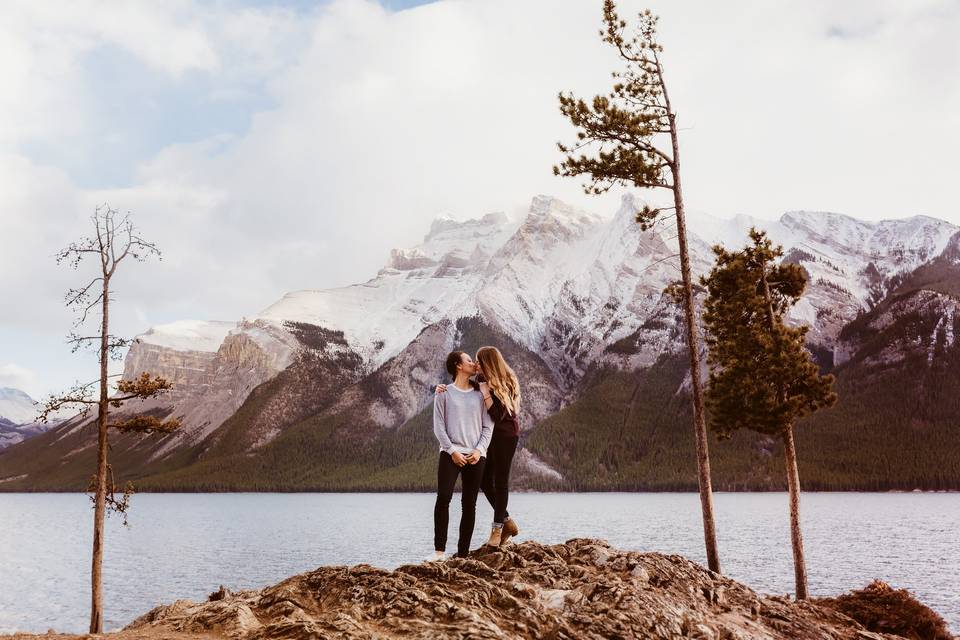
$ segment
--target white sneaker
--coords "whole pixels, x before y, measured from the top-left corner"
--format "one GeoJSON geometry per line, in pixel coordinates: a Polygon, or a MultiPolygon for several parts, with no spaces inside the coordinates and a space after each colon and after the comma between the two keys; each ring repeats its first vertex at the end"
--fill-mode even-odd
{"type": "Polygon", "coordinates": [[[426,562],[431,562],[442,561],[446,559],[446,553],[443,551],[435,551],[423,560],[426,562]]]}

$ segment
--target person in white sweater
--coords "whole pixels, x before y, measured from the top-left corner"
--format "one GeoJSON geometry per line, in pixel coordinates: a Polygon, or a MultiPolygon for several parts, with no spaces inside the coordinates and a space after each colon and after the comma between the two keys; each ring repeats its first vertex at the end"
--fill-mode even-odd
{"type": "Polygon", "coordinates": [[[476,503],[483,474],[486,451],[492,437],[493,422],[486,410],[482,393],[469,380],[479,369],[467,353],[459,351],[449,353],[445,368],[454,380],[445,393],[435,395],[433,421],[434,433],[439,443],[438,479],[437,494],[434,511],[434,558],[441,559],[445,556],[449,518],[449,506],[458,476],[462,479],[462,509],[457,550],[457,557],[464,557],[468,554],[475,522],[476,503]]]}

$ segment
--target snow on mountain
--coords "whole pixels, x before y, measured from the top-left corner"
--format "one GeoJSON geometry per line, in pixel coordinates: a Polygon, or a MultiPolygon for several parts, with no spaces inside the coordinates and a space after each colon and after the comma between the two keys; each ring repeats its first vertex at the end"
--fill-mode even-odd
{"type": "Polygon", "coordinates": [[[0,388],[0,417],[5,418],[10,422],[17,425],[32,423],[36,417],[39,407],[34,404],[34,400],[26,393],[18,389],[6,387],[0,388]]]}
{"type": "MultiPolygon", "coordinates": [[[[291,364],[300,342],[282,326],[255,319],[244,319],[237,323],[191,321],[164,325],[141,335],[131,347],[125,360],[124,378],[130,379],[145,371],[162,376],[174,384],[172,391],[157,398],[141,401],[125,408],[140,411],[170,412],[182,419],[184,427],[175,434],[162,438],[152,457],[157,457],[183,445],[198,442],[217,428],[237,410],[255,387],[272,378],[291,364]]],[[[80,422],[74,429],[80,429],[84,423],[80,422]]]]}
{"type": "Polygon", "coordinates": [[[459,222],[449,219],[436,220],[421,244],[409,249],[394,250],[387,266],[366,283],[328,290],[308,290],[289,293],[276,303],[256,315],[257,319],[280,325],[286,321],[304,322],[343,332],[350,345],[374,368],[398,353],[426,327],[446,318],[473,314],[477,309],[469,294],[481,283],[484,269],[495,251],[513,235],[517,225],[502,214],[489,214],[478,220],[459,222]]]}
{"type": "Polygon", "coordinates": [[[547,321],[555,312],[563,288],[567,282],[588,269],[596,253],[604,222],[602,218],[573,208],[553,198],[539,196],[533,199],[528,216],[490,261],[485,271],[482,285],[475,295],[476,304],[486,318],[532,350],[540,346],[547,321]]]}
{"type": "Polygon", "coordinates": [[[342,331],[349,346],[326,349],[324,357],[338,359],[344,350],[357,352],[368,373],[405,348],[423,329],[444,318],[476,314],[476,307],[469,307],[469,291],[479,284],[481,273],[494,251],[501,246],[517,227],[502,214],[490,214],[476,221],[436,220],[422,243],[410,249],[393,251],[389,264],[369,282],[332,290],[291,292],[268,308],[237,323],[186,321],[155,327],[139,337],[126,357],[124,376],[130,378],[145,370],[173,381],[173,392],[137,405],[139,410],[168,411],[181,418],[185,427],[176,435],[163,438],[151,457],[161,456],[184,444],[198,442],[218,428],[244,402],[253,389],[289,367],[302,345],[296,334],[296,322],[319,326],[329,331],[342,331]]]}
{"type": "Polygon", "coordinates": [[[216,352],[231,329],[237,326],[237,322],[216,321],[181,320],[167,324],[154,326],[144,333],[138,336],[139,340],[144,343],[181,351],[191,351],[216,352]]]}
{"type": "Polygon", "coordinates": [[[694,271],[706,271],[712,261],[711,244],[720,243],[730,249],[745,244],[750,226],[764,229],[772,240],[784,247],[785,259],[801,264],[809,274],[808,290],[789,314],[789,320],[811,325],[810,340],[832,347],[842,326],[854,319],[861,309],[869,309],[887,293],[892,279],[910,271],[941,254],[959,227],[944,221],[925,216],[870,222],[831,212],[792,211],[784,214],[777,220],[766,220],[743,216],[723,220],[696,212],[688,218],[694,271]]]}
{"type": "MultiPolygon", "coordinates": [[[[669,224],[659,224],[649,231],[642,231],[634,218],[639,205],[632,196],[626,195],[613,219],[605,222],[592,255],[586,263],[588,267],[567,282],[563,289],[557,312],[550,321],[545,350],[561,356],[562,362],[555,362],[574,379],[584,372],[608,345],[635,331],[643,320],[660,314],[664,288],[679,277],[678,263],[673,233],[669,224]]],[[[658,353],[666,346],[661,344],[650,349],[658,353]]]]}
{"type": "Polygon", "coordinates": [[[0,389],[0,450],[42,433],[58,424],[59,420],[51,418],[48,423],[38,423],[34,421],[40,408],[29,395],[18,389],[5,387],[0,389]]]}
{"type": "Polygon", "coordinates": [[[954,347],[957,320],[960,316],[960,302],[957,297],[930,290],[919,290],[886,299],[885,304],[861,319],[859,326],[851,325],[844,338],[839,341],[835,349],[835,363],[842,364],[854,357],[867,364],[888,366],[901,361],[912,355],[921,354],[929,368],[935,359],[954,347]],[[884,335],[884,340],[875,340],[876,335],[884,335]],[[865,339],[865,335],[871,336],[873,340],[865,339]],[[876,343],[882,346],[872,349],[876,343]]]}
{"type": "MultiPolygon", "coordinates": [[[[155,327],[141,337],[142,342],[177,350],[215,351],[229,333],[257,334],[266,347],[282,333],[285,322],[305,322],[341,332],[372,371],[398,353],[426,327],[441,321],[479,313],[530,349],[571,349],[574,359],[591,359],[600,343],[614,341],[632,332],[661,305],[663,287],[679,277],[675,228],[669,216],[652,230],[643,233],[633,219],[639,204],[628,194],[613,219],[604,219],[545,196],[534,197],[525,220],[511,221],[501,212],[466,221],[438,218],[418,246],[393,250],[386,265],[371,281],[335,289],[294,291],[242,323],[185,321],[155,327]],[[578,327],[577,337],[557,334],[578,327]],[[590,348],[570,344],[587,340],[590,348]],[[274,330],[265,335],[261,327],[270,325],[274,330]]],[[[814,325],[812,336],[830,342],[841,324],[869,305],[884,281],[939,254],[957,228],[945,222],[925,217],[869,223],[838,214],[800,211],[785,214],[777,221],[742,216],[724,220],[692,212],[688,223],[694,275],[706,272],[712,264],[711,246],[719,242],[731,247],[745,243],[749,227],[760,226],[787,249],[787,258],[803,264],[812,277],[807,297],[793,310],[793,319],[814,325]]]]}
{"type": "MultiPolygon", "coordinates": [[[[925,216],[870,222],[831,212],[792,211],[785,213],[777,220],[766,220],[741,215],[731,219],[719,219],[700,213],[690,214],[688,224],[689,232],[701,242],[701,246],[717,243],[733,248],[746,242],[748,229],[753,226],[766,230],[770,238],[788,250],[804,251],[833,264],[833,272],[848,280],[855,280],[862,270],[872,261],[880,271],[890,275],[910,270],[942,253],[952,235],[958,231],[958,227],[945,221],[925,216]]],[[[865,286],[859,292],[867,296],[869,290],[865,286]]]]}
{"type": "MultiPolygon", "coordinates": [[[[513,222],[500,212],[465,221],[438,217],[419,246],[392,251],[387,265],[370,281],[337,289],[294,291],[241,324],[184,322],[156,327],[140,338],[145,342],[179,350],[213,351],[226,334],[253,331],[252,327],[269,325],[275,330],[260,336],[265,345],[282,333],[285,322],[302,322],[340,331],[372,371],[398,353],[426,327],[440,321],[479,313],[530,349],[549,351],[557,346],[570,354],[567,363],[574,375],[597,354],[599,346],[627,336],[653,314],[664,314],[663,287],[679,278],[675,226],[669,216],[651,230],[643,233],[633,219],[639,203],[628,193],[613,219],[604,219],[545,196],[534,197],[526,219],[513,222]]],[[[882,295],[886,281],[940,254],[958,227],[926,216],[870,223],[835,213],[794,211],[770,221],[741,215],[726,220],[691,211],[688,222],[694,276],[707,272],[712,264],[712,244],[721,243],[731,248],[745,243],[750,226],[760,227],[785,248],[788,259],[802,264],[811,276],[808,292],[790,314],[794,321],[812,324],[811,339],[832,343],[840,327],[882,295]]]]}
{"type": "MultiPolygon", "coordinates": [[[[290,366],[301,346],[292,323],[304,323],[343,334],[346,349],[360,356],[356,376],[371,373],[412,344],[425,328],[476,315],[546,361],[560,390],[574,386],[592,364],[602,359],[633,367],[650,365],[664,351],[682,349],[676,305],[663,293],[666,286],[680,278],[675,225],[669,215],[648,231],[641,231],[634,218],[640,203],[627,194],[613,218],[605,219],[546,196],[535,196],[524,220],[511,220],[500,212],[465,221],[439,217],[419,245],[392,251],[385,267],[365,283],[332,289],[290,292],[264,310],[237,323],[182,321],[151,328],[129,351],[125,376],[146,369],[172,379],[181,390],[161,402],[185,418],[185,441],[195,442],[213,431],[240,406],[252,389],[290,366]]],[[[941,254],[958,227],[924,216],[870,223],[835,213],[795,211],[771,221],[742,216],[724,220],[693,211],[687,220],[694,277],[707,272],[713,263],[712,244],[721,243],[732,249],[745,243],[750,226],[764,228],[785,250],[785,259],[801,264],[811,276],[807,294],[791,312],[792,321],[811,324],[810,339],[829,350],[835,345],[840,329],[888,292],[894,278],[941,254]]],[[[175,446],[172,438],[160,448],[165,452],[175,446]]]]}

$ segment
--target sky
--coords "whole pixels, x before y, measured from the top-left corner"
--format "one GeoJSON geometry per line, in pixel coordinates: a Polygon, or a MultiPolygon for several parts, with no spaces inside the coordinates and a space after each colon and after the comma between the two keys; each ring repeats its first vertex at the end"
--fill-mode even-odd
{"type": "MultiPolygon", "coordinates": [[[[37,398],[97,376],[93,355],[72,354],[64,341],[74,317],[63,306],[63,292],[86,281],[93,264],[74,271],[55,262],[54,253],[90,231],[89,216],[101,202],[131,214],[144,236],[160,245],[164,260],[122,264],[111,314],[114,333],[128,336],[179,319],[235,320],[258,312],[289,291],[340,286],[367,280],[384,264],[391,248],[416,245],[439,214],[467,220],[495,210],[521,217],[535,194],[551,194],[603,216],[613,215],[620,193],[588,198],[577,180],[554,177],[550,169],[560,158],[556,143],[573,135],[557,108],[558,90],[589,96],[607,91],[617,59],[599,37],[601,0],[342,0],[62,2],[7,1],[0,4],[0,306],[0,385],[21,388],[37,398]]],[[[795,209],[836,211],[871,220],[924,214],[960,223],[954,186],[960,137],[960,3],[955,0],[781,0],[769,2],[690,0],[620,0],[624,17],[650,6],[658,14],[669,88],[680,119],[686,206],[721,217],[746,214],[769,219],[795,209]]]]}

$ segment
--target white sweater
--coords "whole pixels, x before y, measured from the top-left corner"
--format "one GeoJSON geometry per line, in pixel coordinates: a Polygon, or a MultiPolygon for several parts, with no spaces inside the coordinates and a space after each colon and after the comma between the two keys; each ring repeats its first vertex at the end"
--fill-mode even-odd
{"type": "Polygon", "coordinates": [[[492,436],[493,422],[485,408],[481,392],[472,388],[465,391],[453,384],[446,386],[446,392],[435,394],[433,420],[434,432],[440,444],[440,450],[452,454],[455,450],[466,455],[477,448],[484,457],[492,436]]]}

